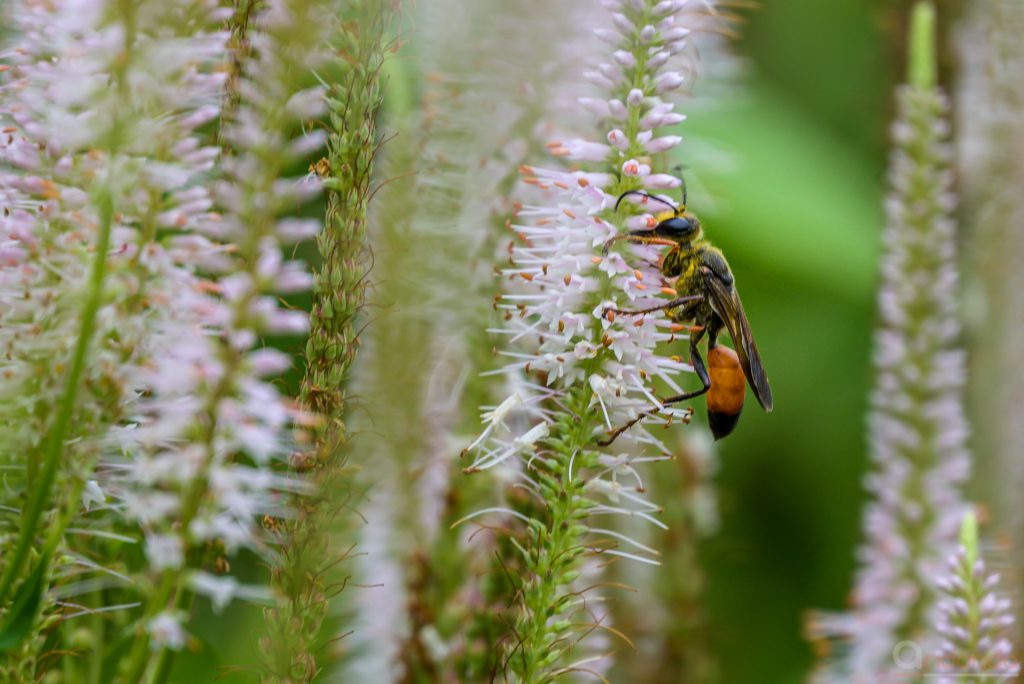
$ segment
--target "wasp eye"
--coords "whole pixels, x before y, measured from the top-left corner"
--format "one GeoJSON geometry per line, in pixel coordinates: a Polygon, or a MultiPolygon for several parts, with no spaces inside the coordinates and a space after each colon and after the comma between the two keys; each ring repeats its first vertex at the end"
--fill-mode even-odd
{"type": "Polygon", "coordinates": [[[693,221],[686,217],[681,216],[670,218],[661,222],[656,228],[656,232],[660,235],[671,238],[677,238],[684,237],[695,232],[696,227],[693,221]]]}

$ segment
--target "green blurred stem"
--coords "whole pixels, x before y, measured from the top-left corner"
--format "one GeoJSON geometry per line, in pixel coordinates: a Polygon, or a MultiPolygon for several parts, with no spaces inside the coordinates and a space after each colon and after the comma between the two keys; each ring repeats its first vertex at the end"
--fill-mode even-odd
{"type": "Polygon", "coordinates": [[[228,45],[231,55],[227,82],[224,89],[224,102],[218,123],[217,134],[218,145],[226,151],[230,151],[224,136],[226,128],[233,120],[240,101],[239,84],[244,64],[251,54],[248,44],[250,25],[259,0],[234,0],[234,13],[229,23],[230,38],[228,45]]]}
{"type": "MultiPolygon", "coordinates": [[[[94,647],[89,655],[88,672],[88,684],[102,684],[102,679],[104,660],[107,651],[106,646],[106,631],[107,627],[106,616],[99,611],[90,616],[92,636],[95,640],[94,647]]],[[[103,607],[107,598],[107,591],[101,589],[96,598],[96,607],[103,607]]]]}
{"type": "Polygon", "coordinates": [[[960,542],[964,548],[967,560],[966,566],[973,569],[978,559],[978,528],[976,516],[973,511],[968,511],[964,516],[960,532],[960,542]]]}
{"type": "Polygon", "coordinates": [[[311,449],[293,462],[297,477],[306,476],[320,496],[294,498],[294,517],[280,522],[280,561],[272,566],[271,583],[279,599],[276,606],[265,612],[267,634],[261,640],[264,659],[264,682],[310,682],[317,676],[320,634],[327,613],[331,579],[329,570],[336,565],[337,556],[328,551],[339,507],[334,504],[348,486],[345,467],[348,432],[344,421],[349,370],[359,347],[357,317],[364,306],[367,270],[366,230],[376,152],[380,146],[376,120],[382,104],[381,72],[387,50],[386,31],[394,11],[392,0],[353,0],[344,4],[335,37],[339,59],[323,76],[327,90],[329,133],[323,185],[328,194],[324,225],[316,241],[323,263],[315,270],[309,334],[305,351],[306,367],[299,398],[302,406],[323,421],[314,431],[311,449]]]}
{"type": "Polygon", "coordinates": [[[0,580],[0,607],[5,604],[12,587],[28,559],[42,514],[46,506],[61,458],[86,362],[89,346],[94,332],[96,319],[102,298],[102,291],[110,242],[113,213],[113,201],[110,191],[105,189],[98,198],[99,214],[99,234],[91,269],[88,290],[81,314],[81,325],[65,389],[60,401],[56,420],[48,436],[42,469],[33,485],[28,503],[23,513],[17,544],[0,580]]]}
{"type": "Polygon", "coordinates": [[[936,31],[936,12],[931,0],[920,0],[914,7],[911,20],[908,77],[909,83],[916,88],[923,90],[931,90],[935,88],[937,82],[936,31]]]}
{"type": "MultiPolygon", "coordinates": [[[[177,652],[164,648],[158,653],[149,678],[149,684],[165,684],[172,671],[172,666],[177,652]]],[[[174,609],[185,613],[190,614],[197,595],[192,591],[180,590],[176,598],[174,609]]]]}

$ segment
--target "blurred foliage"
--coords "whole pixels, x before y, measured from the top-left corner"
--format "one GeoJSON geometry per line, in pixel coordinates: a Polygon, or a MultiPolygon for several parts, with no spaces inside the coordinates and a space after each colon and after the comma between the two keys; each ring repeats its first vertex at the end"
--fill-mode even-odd
{"type": "Polygon", "coordinates": [[[749,62],[746,99],[703,118],[698,111],[683,126],[689,139],[721,150],[731,158],[731,168],[700,170],[698,152],[682,151],[713,200],[708,211],[690,202],[704,217],[709,237],[727,253],[776,395],[776,410],[770,416],[748,407],[740,428],[720,446],[721,468],[717,482],[722,520],[720,534],[703,544],[711,631],[724,682],[802,682],[813,656],[801,637],[804,614],[810,607],[843,608],[850,583],[863,496],[859,481],[865,465],[864,427],[878,237],[882,220],[882,186],[891,86],[903,67],[891,61],[883,3],[860,0],[772,0],[750,15],[737,49],[749,62]]]}
{"type": "MultiPolygon", "coordinates": [[[[815,606],[842,607],[851,572],[861,496],[859,476],[864,464],[863,417],[866,403],[877,233],[881,222],[880,181],[875,158],[838,136],[767,83],[759,82],[744,102],[702,121],[697,114],[685,124],[691,138],[704,139],[732,155],[732,168],[699,173],[715,202],[708,212],[691,202],[691,207],[703,215],[709,237],[727,253],[777,398],[775,412],[769,416],[749,406],[739,430],[719,446],[722,463],[718,484],[723,528],[705,547],[712,632],[725,682],[801,681],[811,653],[800,637],[803,611],[815,606]]],[[[696,168],[699,155],[683,153],[696,168]]]]}
{"type": "Polygon", "coordinates": [[[747,100],[704,121],[696,114],[685,125],[691,138],[704,139],[732,155],[735,168],[699,174],[715,200],[712,210],[703,212],[709,235],[729,257],[776,395],[776,411],[769,416],[749,407],[740,429],[720,447],[722,462],[718,483],[723,529],[704,546],[712,637],[725,682],[802,682],[812,654],[801,638],[803,613],[812,606],[843,607],[852,569],[862,495],[858,478],[864,466],[863,416],[866,402],[877,234],[881,224],[881,173],[888,90],[877,35],[860,2],[821,3],[795,0],[770,3],[753,17],[740,50],[751,60],[751,87],[747,100]]]}

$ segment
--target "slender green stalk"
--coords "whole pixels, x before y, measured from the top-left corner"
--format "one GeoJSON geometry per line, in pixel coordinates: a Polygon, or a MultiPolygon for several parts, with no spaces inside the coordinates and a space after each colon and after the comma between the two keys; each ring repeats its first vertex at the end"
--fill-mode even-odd
{"type": "Polygon", "coordinates": [[[936,12],[934,6],[927,2],[918,2],[914,7],[911,19],[910,48],[910,58],[908,62],[908,83],[914,87],[923,90],[931,90],[935,88],[937,83],[936,37],[936,12]]]}
{"type": "Polygon", "coordinates": [[[379,146],[377,120],[382,101],[381,70],[388,47],[385,34],[393,12],[391,0],[356,0],[346,3],[339,18],[336,49],[341,58],[322,74],[327,90],[329,136],[327,155],[316,167],[328,194],[325,222],[317,240],[322,262],[315,274],[309,336],[306,347],[306,370],[300,393],[301,404],[320,419],[311,450],[292,459],[296,475],[307,474],[316,492],[312,497],[296,497],[294,518],[280,521],[275,528],[280,544],[279,561],[272,569],[272,584],[279,597],[278,605],[264,612],[268,635],[261,640],[264,654],[263,682],[311,682],[321,670],[317,655],[321,629],[327,615],[338,556],[331,543],[335,520],[351,484],[347,481],[345,445],[349,437],[343,418],[346,407],[346,381],[358,348],[358,315],[364,304],[368,261],[365,239],[375,155],[379,146]]]}
{"type": "Polygon", "coordinates": [[[110,242],[113,212],[113,205],[110,193],[104,190],[96,202],[99,208],[99,231],[85,300],[82,305],[80,330],[67,380],[54,423],[48,436],[42,469],[33,485],[29,500],[23,513],[17,543],[0,579],[0,606],[5,604],[11,589],[27,561],[37,533],[37,529],[48,499],[61,460],[68,431],[74,412],[78,392],[95,326],[96,318],[102,299],[103,285],[110,242]]]}
{"type": "Polygon", "coordinates": [[[164,684],[170,675],[174,658],[174,652],[168,649],[163,649],[157,654],[155,663],[151,669],[151,673],[148,680],[149,684],[164,684]]]}
{"type": "Polygon", "coordinates": [[[243,65],[251,50],[249,43],[253,19],[261,0],[233,0],[234,12],[229,25],[230,37],[228,45],[231,55],[222,111],[218,122],[217,133],[218,144],[230,153],[230,148],[225,139],[225,132],[233,119],[239,103],[239,83],[242,73],[243,65]]]}

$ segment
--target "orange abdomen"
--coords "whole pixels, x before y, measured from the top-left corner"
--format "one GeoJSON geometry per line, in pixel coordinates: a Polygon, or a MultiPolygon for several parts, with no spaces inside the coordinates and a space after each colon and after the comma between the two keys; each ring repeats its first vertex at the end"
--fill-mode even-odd
{"type": "Polygon", "coordinates": [[[711,385],[706,397],[709,425],[715,438],[719,439],[731,433],[738,421],[745,397],[746,380],[736,352],[726,346],[718,345],[708,350],[708,368],[711,385]]]}

